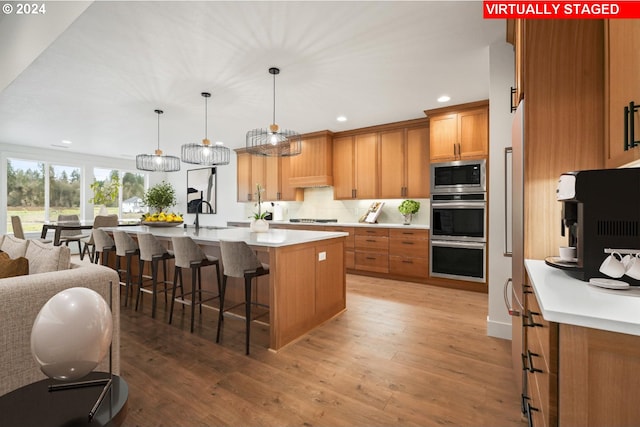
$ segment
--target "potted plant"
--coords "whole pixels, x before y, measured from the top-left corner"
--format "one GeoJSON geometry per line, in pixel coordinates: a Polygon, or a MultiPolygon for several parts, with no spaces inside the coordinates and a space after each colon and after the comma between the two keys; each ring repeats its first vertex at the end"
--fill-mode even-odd
{"type": "Polygon", "coordinates": [[[420,202],[414,200],[408,199],[402,202],[398,207],[399,212],[403,215],[404,219],[404,224],[408,226],[411,222],[413,215],[419,211],[420,206],[420,202]]]}
{"type": "Polygon", "coordinates": [[[253,214],[250,226],[250,230],[254,232],[264,232],[268,231],[269,225],[265,218],[268,214],[266,211],[262,212],[262,193],[266,190],[258,183],[256,185],[257,207],[257,211],[253,214]]]}
{"type": "Polygon", "coordinates": [[[118,199],[120,184],[119,176],[114,173],[109,180],[99,181],[94,179],[94,181],[90,186],[95,196],[88,201],[91,203],[100,206],[100,215],[105,215],[108,213],[106,209],[107,204],[112,204],[118,199]]]}
{"type": "Polygon", "coordinates": [[[164,181],[151,187],[146,191],[143,197],[142,202],[143,205],[153,209],[159,214],[164,212],[168,208],[176,205],[177,201],[175,193],[175,190],[171,184],[164,181]]]}

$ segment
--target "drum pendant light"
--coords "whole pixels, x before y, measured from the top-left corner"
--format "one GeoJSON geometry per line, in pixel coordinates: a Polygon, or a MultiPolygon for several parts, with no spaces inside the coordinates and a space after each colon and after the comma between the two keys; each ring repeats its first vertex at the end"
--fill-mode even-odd
{"type": "Polygon", "coordinates": [[[157,109],[153,111],[158,115],[157,148],[154,155],[146,154],[140,154],[136,156],[136,169],[147,171],[168,172],[180,171],[180,159],[175,156],[164,155],[160,147],[160,116],[164,111],[157,109]]]}
{"type": "Polygon", "coordinates": [[[181,158],[183,162],[192,164],[207,165],[225,165],[230,163],[230,149],[222,145],[222,143],[217,143],[212,146],[207,136],[208,129],[207,126],[207,101],[211,94],[207,92],[202,92],[201,95],[205,100],[205,137],[200,145],[195,143],[182,145],[181,150],[181,158]]]}
{"type": "Polygon", "coordinates": [[[273,76],[273,120],[268,129],[253,129],[246,133],[246,150],[252,154],[262,156],[285,157],[294,156],[301,153],[301,135],[294,131],[285,129],[280,129],[275,119],[275,97],[276,93],[275,86],[275,76],[280,73],[280,68],[271,67],[268,72],[273,76]]]}

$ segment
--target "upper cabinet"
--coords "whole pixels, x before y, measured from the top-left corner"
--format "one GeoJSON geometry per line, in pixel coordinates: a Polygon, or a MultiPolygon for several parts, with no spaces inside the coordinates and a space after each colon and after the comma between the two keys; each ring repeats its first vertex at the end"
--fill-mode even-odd
{"type": "Polygon", "coordinates": [[[640,79],[637,74],[640,67],[640,20],[613,19],[605,22],[605,115],[606,133],[608,141],[605,154],[606,167],[615,168],[640,159],[640,146],[625,150],[625,140],[640,141],[640,112],[636,111],[628,119],[629,125],[627,129],[628,134],[625,139],[625,107],[629,107],[630,102],[640,106],[640,79]],[[631,125],[633,119],[635,135],[631,138],[630,131],[631,125]]]}
{"type": "Polygon", "coordinates": [[[482,101],[434,110],[424,111],[430,119],[430,135],[429,140],[431,161],[444,161],[468,159],[486,157],[488,153],[489,139],[489,122],[488,101],[482,101]]]}
{"type": "Polygon", "coordinates": [[[524,81],[525,77],[524,73],[525,69],[523,65],[523,60],[525,48],[525,43],[526,39],[524,34],[525,26],[522,19],[509,19],[507,22],[507,42],[511,43],[514,47],[514,85],[512,88],[512,97],[511,104],[514,111],[524,96],[524,81]]]}
{"type": "Polygon", "coordinates": [[[302,135],[302,145],[301,154],[291,157],[289,165],[290,169],[289,185],[296,187],[305,187],[328,186],[333,185],[333,147],[332,142],[333,134],[329,131],[323,131],[302,135]]]}
{"type": "Polygon", "coordinates": [[[333,149],[334,199],[345,199],[402,198],[404,197],[429,198],[429,141],[428,122],[425,118],[404,122],[334,134],[333,149]]]}
{"type": "Polygon", "coordinates": [[[289,183],[290,169],[290,157],[272,157],[254,156],[242,149],[236,150],[237,156],[237,186],[238,190],[237,199],[238,202],[246,202],[256,200],[256,185],[259,184],[263,187],[265,191],[262,197],[264,201],[300,201],[304,198],[302,189],[292,187],[289,183]]]}

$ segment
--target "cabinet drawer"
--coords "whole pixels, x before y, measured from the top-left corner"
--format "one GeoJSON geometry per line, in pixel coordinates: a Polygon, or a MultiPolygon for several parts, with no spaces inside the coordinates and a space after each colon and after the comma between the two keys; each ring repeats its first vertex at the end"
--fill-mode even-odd
{"type": "Polygon", "coordinates": [[[389,271],[391,274],[411,277],[428,278],[428,258],[418,258],[406,257],[394,255],[389,255],[389,271]]]}
{"type": "Polygon", "coordinates": [[[354,228],[352,227],[334,227],[328,226],[324,228],[326,231],[337,232],[345,232],[350,234],[346,237],[345,242],[345,248],[351,248],[353,249],[355,245],[355,235],[354,228]]]}
{"type": "Polygon", "coordinates": [[[532,326],[527,328],[527,335],[530,346],[534,352],[541,355],[546,371],[557,374],[558,370],[557,354],[558,352],[558,324],[546,321],[542,316],[535,294],[527,293],[527,306],[528,310],[526,322],[532,326]]]}
{"type": "Polygon", "coordinates": [[[345,250],[345,265],[347,269],[354,269],[355,267],[355,252],[352,250],[345,250]]]}
{"type": "Polygon", "coordinates": [[[403,238],[416,239],[429,239],[429,230],[419,229],[389,229],[389,238],[403,238]]]}
{"type": "Polygon", "coordinates": [[[548,416],[547,418],[546,408],[543,401],[544,398],[541,393],[538,386],[538,375],[529,372],[527,375],[528,389],[528,395],[529,399],[524,403],[529,407],[525,408],[529,413],[530,419],[530,425],[533,427],[544,427],[548,426],[547,422],[548,416]]]}
{"type": "Polygon", "coordinates": [[[359,270],[383,273],[389,273],[389,259],[387,254],[374,253],[362,252],[355,252],[355,268],[359,270]]]}
{"type": "Polygon", "coordinates": [[[424,258],[428,258],[428,253],[429,247],[428,240],[420,240],[405,238],[389,238],[389,250],[390,254],[408,257],[424,258]]]}
{"type": "Polygon", "coordinates": [[[364,250],[367,251],[388,253],[388,237],[370,236],[365,236],[355,235],[355,245],[356,251],[364,250]]]}
{"type": "Polygon", "coordinates": [[[356,236],[374,236],[389,237],[389,229],[387,228],[360,227],[354,227],[356,236]]]}

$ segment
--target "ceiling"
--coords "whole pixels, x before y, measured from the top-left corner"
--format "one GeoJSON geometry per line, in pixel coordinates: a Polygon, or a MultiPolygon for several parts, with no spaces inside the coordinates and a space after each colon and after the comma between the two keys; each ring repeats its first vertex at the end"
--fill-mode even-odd
{"type": "MultiPolygon", "coordinates": [[[[156,108],[165,110],[160,119],[160,146],[166,154],[179,155],[181,144],[199,142],[205,135],[204,90],[213,93],[208,102],[208,137],[213,141],[221,141],[231,148],[243,147],[247,130],[270,125],[273,112],[273,79],[267,68],[277,66],[282,70],[276,78],[276,120],[281,127],[304,133],[327,129],[336,131],[423,117],[423,110],[489,98],[489,44],[504,40],[504,20],[483,20],[481,1],[289,2],[191,2],[103,1],[93,3],[0,93],[0,142],[47,148],[59,147],[64,139],[72,142],[67,151],[128,158],[141,153],[152,153],[158,141],[156,108]],[[443,93],[452,97],[445,105],[435,101],[443,93]],[[342,114],[349,119],[342,124],[335,119],[342,114]]],[[[19,16],[5,16],[0,25],[19,16]]]]}

